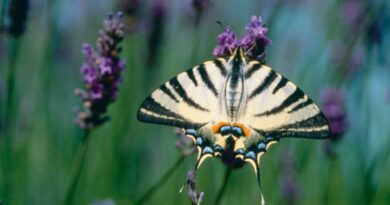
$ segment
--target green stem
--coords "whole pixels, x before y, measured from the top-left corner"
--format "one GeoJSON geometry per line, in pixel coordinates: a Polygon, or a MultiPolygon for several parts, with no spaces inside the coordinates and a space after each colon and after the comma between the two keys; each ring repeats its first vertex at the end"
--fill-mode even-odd
{"type": "Polygon", "coordinates": [[[12,162],[12,144],[12,131],[11,127],[14,123],[15,110],[15,104],[16,102],[14,98],[15,94],[15,78],[17,66],[17,60],[19,55],[20,41],[19,39],[13,39],[12,37],[11,41],[9,57],[9,68],[7,76],[7,90],[6,94],[4,116],[0,116],[0,126],[4,126],[0,138],[5,141],[3,144],[4,148],[2,153],[2,160],[1,167],[4,178],[4,181],[2,186],[3,190],[2,197],[5,203],[9,204],[10,200],[10,194],[12,194],[12,171],[13,167],[12,162]]]}
{"type": "Polygon", "coordinates": [[[18,39],[12,39],[11,43],[9,57],[9,68],[7,78],[7,85],[6,100],[5,111],[4,128],[7,132],[8,131],[14,120],[14,113],[15,109],[14,105],[15,101],[14,96],[15,98],[15,76],[17,72],[17,60],[19,55],[20,47],[20,40],[18,39]]]}
{"type": "Polygon", "coordinates": [[[200,22],[197,22],[194,28],[193,33],[193,45],[191,61],[191,66],[197,64],[198,52],[199,47],[200,43],[200,35],[198,30],[200,22]]]}
{"type": "Polygon", "coordinates": [[[223,183],[217,195],[217,197],[215,201],[214,205],[219,205],[222,198],[225,192],[229,178],[230,178],[232,170],[231,168],[227,168],[225,172],[224,179],[223,178],[223,183]]]}
{"type": "Polygon", "coordinates": [[[74,196],[80,177],[80,175],[85,163],[86,155],[91,137],[89,131],[85,131],[83,141],[79,148],[77,155],[73,163],[71,175],[65,194],[64,198],[62,202],[63,205],[71,205],[73,202],[74,196]]]}
{"type": "MultiPolygon", "coordinates": [[[[331,199],[331,193],[334,187],[335,181],[334,181],[337,177],[335,173],[336,163],[337,158],[333,158],[335,159],[329,159],[328,161],[328,165],[327,182],[327,188],[324,193],[324,205],[332,204],[331,199]]],[[[333,143],[335,142],[330,142],[333,143]]],[[[333,144],[332,146],[334,146],[333,144]]]]}
{"type": "Polygon", "coordinates": [[[185,157],[184,155],[181,155],[176,161],[162,176],[156,183],[152,186],[136,201],[135,205],[140,205],[144,204],[149,200],[150,200],[154,193],[160,188],[161,188],[164,184],[172,175],[178,168],[181,164],[184,161],[185,157]]]}

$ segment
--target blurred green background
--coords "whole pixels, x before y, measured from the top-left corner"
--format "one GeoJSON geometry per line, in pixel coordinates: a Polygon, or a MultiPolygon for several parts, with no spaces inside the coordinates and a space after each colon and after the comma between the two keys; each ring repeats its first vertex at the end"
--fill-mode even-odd
{"type": "MultiPolygon", "coordinates": [[[[0,177],[0,199],[5,204],[59,204],[65,192],[76,153],[82,141],[82,132],[74,123],[75,113],[82,102],[73,93],[74,89],[83,86],[79,67],[85,61],[80,49],[84,42],[94,43],[108,12],[123,11],[126,30],[121,57],[126,64],[118,98],[109,108],[110,121],[92,132],[92,137],[86,159],[74,197],[74,204],[90,204],[106,199],[112,199],[101,203],[132,204],[170,168],[181,155],[175,144],[178,139],[172,127],[140,123],[136,119],[137,109],[147,95],[164,82],[180,72],[206,60],[213,58],[212,51],[216,44],[216,36],[223,31],[217,21],[234,30],[239,37],[244,34],[246,25],[252,15],[261,16],[269,30],[268,35],[274,43],[267,50],[266,63],[296,84],[321,105],[320,94],[328,86],[342,91],[344,100],[342,105],[347,123],[345,130],[336,140],[324,141],[297,139],[283,139],[262,157],[261,172],[263,193],[267,204],[390,204],[390,72],[390,31],[390,9],[388,1],[347,1],[335,0],[325,1],[291,0],[266,1],[210,0],[206,6],[196,11],[191,0],[129,0],[118,1],[91,0],[83,1],[47,0],[31,0],[29,6],[25,32],[17,39],[8,34],[5,28],[10,23],[6,6],[13,0],[3,0],[1,4],[1,19],[3,28],[0,35],[0,111],[2,122],[0,133],[1,164],[0,177]],[[9,75],[11,71],[15,74],[12,105],[6,107],[9,88],[9,75]]],[[[220,204],[259,204],[260,192],[252,168],[247,165],[240,169],[234,170],[227,184],[225,193],[220,204]]],[[[178,192],[196,162],[196,153],[186,157],[166,183],[159,185],[154,195],[144,204],[190,204],[186,191],[178,192]]],[[[226,166],[215,158],[206,161],[197,174],[197,186],[206,193],[202,204],[213,204],[223,181],[226,166]]]]}

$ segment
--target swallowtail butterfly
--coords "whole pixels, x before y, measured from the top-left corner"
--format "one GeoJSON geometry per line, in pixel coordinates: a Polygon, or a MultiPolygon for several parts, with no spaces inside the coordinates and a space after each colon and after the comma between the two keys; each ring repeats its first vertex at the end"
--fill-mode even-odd
{"type": "Polygon", "coordinates": [[[270,146],[282,138],[289,137],[322,139],[330,136],[330,129],[327,120],[316,104],[299,88],[287,79],[264,64],[253,60],[248,60],[239,46],[228,59],[220,58],[211,61],[207,61],[180,74],[163,84],[144,101],[138,112],[138,119],[144,122],[161,124],[183,128],[187,136],[192,139],[198,150],[198,156],[195,168],[196,170],[207,157],[219,157],[223,160],[238,160],[242,162],[249,162],[257,175],[258,182],[260,183],[259,165],[261,157],[270,146]]]}

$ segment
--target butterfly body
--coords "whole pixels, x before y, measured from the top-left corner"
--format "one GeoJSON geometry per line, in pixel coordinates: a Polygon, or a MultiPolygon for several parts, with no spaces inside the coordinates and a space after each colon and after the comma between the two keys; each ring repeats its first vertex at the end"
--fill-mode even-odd
{"type": "Polygon", "coordinates": [[[259,170],[260,158],[269,147],[283,137],[320,138],[326,138],[329,134],[329,127],[328,122],[314,102],[296,86],[285,78],[260,62],[247,60],[241,48],[237,48],[228,59],[221,58],[206,62],[178,75],[162,85],[149,96],[140,107],[138,114],[138,119],[145,122],[163,124],[182,128],[186,131],[186,135],[192,139],[198,150],[197,169],[207,157],[220,157],[224,162],[240,166],[245,162],[250,162],[259,178],[259,170]]]}

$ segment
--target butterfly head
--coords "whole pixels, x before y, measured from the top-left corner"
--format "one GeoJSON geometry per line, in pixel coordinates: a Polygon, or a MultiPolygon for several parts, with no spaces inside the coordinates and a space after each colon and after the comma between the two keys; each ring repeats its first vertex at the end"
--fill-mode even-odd
{"type": "Polygon", "coordinates": [[[234,65],[235,64],[241,64],[246,65],[247,61],[245,56],[246,56],[244,52],[242,47],[238,46],[233,52],[228,61],[229,63],[234,65]]]}

